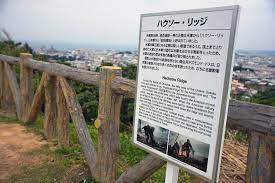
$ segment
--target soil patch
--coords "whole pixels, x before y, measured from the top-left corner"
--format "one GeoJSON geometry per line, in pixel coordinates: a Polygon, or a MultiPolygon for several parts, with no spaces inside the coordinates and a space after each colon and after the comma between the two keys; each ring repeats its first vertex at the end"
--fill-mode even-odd
{"type": "Polygon", "coordinates": [[[16,169],[17,167],[38,161],[42,157],[38,156],[33,156],[27,153],[28,152],[34,149],[38,148],[47,143],[42,138],[32,133],[27,132],[26,128],[19,124],[9,123],[5,123],[1,122],[0,125],[0,181],[2,180],[16,169]]]}

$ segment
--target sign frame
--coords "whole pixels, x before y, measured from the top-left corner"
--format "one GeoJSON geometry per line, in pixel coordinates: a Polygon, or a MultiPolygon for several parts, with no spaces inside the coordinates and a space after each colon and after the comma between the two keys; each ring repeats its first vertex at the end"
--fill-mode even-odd
{"type": "Polygon", "coordinates": [[[229,35],[229,39],[227,53],[225,71],[224,81],[222,93],[220,110],[218,111],[220,115],[219,120],[217,134],[217,140],[215,146],[215,152],[212,175],[210,179],[201,175],[196,172],[186,168],[176,162],[163,157],[147,149],[141,145],[134,142],[136,137],[135,136],[135,127],[136,119],[137,101],[136,103],[138,89],[136,89],[135,95],[134,114],[132,139],[132,143],[136,146],[147,152],[155,155],[159,158],[176,165],[188,172],[196,176],[198,176],[205,180],[209,182],[218,182],[220,169],[222,150],[223,150],[224,136],[226,127],[226,123],[228,110],[231,86],[230,88],[233,67],[234,57],[234,49],[239,17],[241,7],[238,5],[233,5],[231,6],[226,6],[207,8],[195,9],[175,11],[162,12],[156,13],[151,13],[141,14],[140,19],[139,43],[138,46],[138,59],[136,81],[136,88],[138,84],[139,68],[140,63],[141,43],[142,35],[141,37],[142,27],[142,18],[147,17],[154,16],[171,15],[182,14],[197,13],[217,11],[233,10],[231,22],[231,26],[229,35]]]}

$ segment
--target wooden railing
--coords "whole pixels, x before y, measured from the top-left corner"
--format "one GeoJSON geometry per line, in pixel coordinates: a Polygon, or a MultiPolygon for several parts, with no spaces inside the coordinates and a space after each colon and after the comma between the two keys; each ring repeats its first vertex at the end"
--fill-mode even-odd
{"type": "MultiPolygon", "coordinates": [[[[119,128],[120,110],[123,96],[127,96],[131,98],[135,97],[136,86],[135,81],[121,77],[121,69],[117,67],[102,67],[100,73],[83,70],[59,64],[39,61],[32,59],[32,55],[22,53],[20,58],[12,57],[0,54],[0,106],[2,111],[11,114],[15,111],[18,118],[25,123],[30,123],[34,122],[42,104],[45,103],[44,122],[44,133],[46,138],[50,140],[56,138],[60,146],[69,146],[68,128],[69,116],[70,115],[77,131],[78,137],[88,164],[92,175],[100,181],[104,183],[110,183],[114,182],[121,183],[128,183],[141,182],[151,175],[162,166],[165,162],[155,156],[150,154],[142,161],[131,167],[117,178],[117,164],[119,153],[119,128]],[[74,80],[91,85],[95,85],[99,87],[99,100],[98,117],[95,125],[98,129],[99,133],[98,138],[98,149],[96,150],[90,136],[82,110],[75,93],[67,80],[74,80]],[[39,85],[33,95],[32,84],[33,70],[43,72],[39,85]],[[18,83],[15,73],[12,67],[13,64],[20,66],[20,82],[18,83]]],[[[275,182],[274,156],[275,146],[274,140],[275,130],[275,108],[267,106],[231,100],[229,106],[228,121],[227,123],[228,127],[245,131],[251,134],[251,139],[249,145],[247,164],[246,177],[246,182],[275,182]]],[[[197,181],[199,179],[193,178],[191,182],[197,181]]]]}

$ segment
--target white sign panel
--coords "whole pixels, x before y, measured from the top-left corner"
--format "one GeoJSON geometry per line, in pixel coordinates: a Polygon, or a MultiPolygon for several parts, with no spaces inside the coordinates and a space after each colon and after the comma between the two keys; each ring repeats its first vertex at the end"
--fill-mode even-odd
{"type": "Polygon", "coordinates": [[[239,6],[229,6],[216,8],[149,14],[141,15],[139,57],[135,113],[133,142],[140,147],[180,166],[190,172],[212,181],[216,181],[218,176],[220,159],[226,120],[232,67],[233,49],[239,6]]]}

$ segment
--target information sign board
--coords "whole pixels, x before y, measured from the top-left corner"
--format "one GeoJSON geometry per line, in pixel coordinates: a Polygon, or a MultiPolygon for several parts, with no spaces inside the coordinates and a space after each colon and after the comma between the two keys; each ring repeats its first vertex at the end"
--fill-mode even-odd
{"type": "Polygon", "coordinates": [[[145,14],[141,15],[138,73],[137,80],[137,88],[135,108],[134,129],[133,142],[140,147],[180,166],[192,173],[203,177],[208,180],[217,180],[226,121],[232,68],[234,42],[238,16],[239,6],[222,7],[172,12],[145,14]]]}

